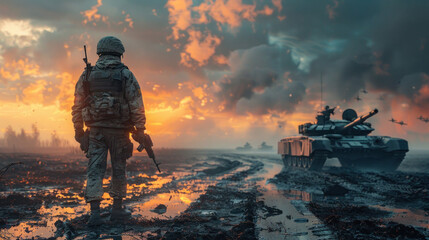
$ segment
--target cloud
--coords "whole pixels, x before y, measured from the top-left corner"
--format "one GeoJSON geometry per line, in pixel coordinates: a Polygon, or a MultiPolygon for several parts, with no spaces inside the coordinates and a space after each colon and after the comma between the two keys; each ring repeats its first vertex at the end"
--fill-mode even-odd
{"type": "Polygon", "coordinates": [[[254,22],[258,15],[271,15],[273,12],[272,8],[266,5],[262,9],[258,10],[256,8],[256,3],[252,4],[245,4],[240,0],[211,0],[209,1],[205,1],[199,5],[194,7],[193,10],[200,16],[195,22],[205,24],[209,23],[211,19],[217,23],[227,25],[232,28],[236,28],[240,26],[243,20],[254,22]]]}
{"type": "Polygon", "coordinates": [[[329,19],[334,19],[337,14],[335,11],[337,9],[339,4],[338,0],[333,0],[332,6],[331,4],[326,5],[326,9],[328,13],[329,17],[329,19]]]}
{"type": "Polygon", "coordinates": [[[222,103],[221,109],[228,111],[235,111],[240,114],[252,113],[258,115],[268,114],[270,111],[281,112],[292,112],[305,93],[305,86],[301,83],[291,81],[291,72],[297,71],[297,66],[293,61],[291,56],[285,48],[281,48],[274,46],[263,45],[245,50],[239,50],[232,52],[228,60],[228,64],[231,72],[216,83],[218,87],[217,94],[222,103]]]}
{"type": "Polygon", "coordinates": [[[7,81],[14,81],[18,80],[22,77],[26,76],[30,76],[34,77],[40,75],[39,67],[40,66],[35,63],[30,63],[28,58],[24,58],[26,59],[13,60],[9,62],[9,61],[4,64],[3,67],[0,67],[0,75],[2,80],[6,82],[7,81]]]}
{"type": "MultiPolygon", "coordinates": [[[[206,65],[211,57],[216,53],[216,49],[221,43],[221,38],[217,36],[223,31],[221,26],[225,26],[234,31],[236,29],[241,26],[243,21],[254,22],[259,15],[272,15],[274,10],[267,5],[263,5],[262,9],[258,9],[256,3],[252,4],[246,4],[239,0],[207,0],[196,4],[191,0],[169,0],[165,6],[169,12],[169,22],[172,26],[172,39],[176,41],[186,38],[188,43],[182,48],[181,56],[181,64],[188,67],[192,67],[196,65],[200,67],[206,65]],[[217,29],[213,29],[210,27],[213,22],[217,29]]],[[[277,1],[276,6],[282,6],[277,1]]],[[[176,48],[181,48],[179,44],[176,48]]]]}
{"type": "Polygon", "coordinates": [[[57,97],[59,104],[60,109],[62,110],[66,110],[66,111],[70,110],[73,104],[74,100],[74,91],[76,83],[76,81],[70,73],[64,72],[63,73],[56,76],[56,78],[61,79],[61,84],[57,87],[59,88],[59,92],[57,97]]]}
{"type": "Polygon", "coordinates": [[[30,46],[36,42],[44,32],[54,32],[56,28],[49,26],[37,26],[33,24],[28,20],[20,20],[4,19],[0,19],[0,35],[1,39],[0,42],[2,45],[9,46],[26,47],[30,46]]]}
{"type": "MultiPolygon", "coordinates": [[[[32,109],[37,105],[45,115],[57,111],[55,120],[44,118],[48,124],[42,128],[69,126],[68,131],[58,133],[72,136],[69,111],[75,83],[83,70],[83,44],[87,44],[90,61],[94,64],[97,58],[95,51],[98,39],[107,35],[118,36],[126,47],[124,62],[133,71],[141,86],[148,115],[148,129],[156,133],[162,133],[164,146],[181,134],[188,144],[197,138],[196,134],[202,130],[194,128],[215,129],[205,135],[229,144],[246,137],[262,135],[264,129],[280,135],[296,133],[296,125],[314,119],[315,112],[320,106],[320,76],[323,76],[324,102],[333,106],[340,106],[340,110],[351,107],[362,113],[375,106],[382,110],[372,122],[383,122],[383,118],[393,115],[411,122],[404,134],[418,131],[422,127],[413,114],[426,114],[429,106],[428,100],[429,49],[427,45],[429,34],[427,27],[429,3],[424,1],[410,3],[397,1],[337,1],[265,0],[261,1],[219,0],[202,0],[138,1],[124,2],[108,0],[76,3],[61,1],[54,4],[49,0],[4,0],[0,9],[0,58],[0,106],[10,106],[1,127],[8,123],[22,122],[33,114],[32,109]],[[14,108],[24,110],[20,122],[12,118],[14,108]],[[249,130],[258,124],[260,131],[253,133],[249,130]],[[355,97],[359,94],[364,101],[356,102],[355,97]],[[187,136],[180,128],[193,133],[187,136]],[[361,89],[365,89],[370,93],[363,95],[361,89]]],[[[388,134],[395,129],[383,128],[379,131],[388,134]]]]}
{"type": "Polygon", "coordinates": [[[172,33],[175,40],[178,40],[180,37],[180,31],[183,31],[187,29],[192,25],[191,8],[192,4],[193,4],[192,0],[169,0],[165,5],[169,12],[169,23],[174,26],[172,26],[172,33]]]}
{"type": "Polygon", "coordinates": [[[22,100],[25,103],[43,103],[44,99],[44,93],[46,90],[47,82],[44,80],[38,80],[35,82],[31,83],[26,87],[22,90],[23,97],[22,100]]]}
{"type": "Polygon", "coordinates": [[[193,66],[193,61],[195,61],[198,66],[202,66],[206,64],[209,59],[215,54],[215,50],[217,46],[221,43],[221,39],[209,33],[205,35],[202,32],[190,29],[188,32],[189,36],[188,41],[189,42],[185,45],[184,50],[181,54],[181,63],[186,66],[191,67],[193,66]]]}
{"type": "Polygon", "coordinates": [[[96,26],[96,22],[101,21],[107,23],[108,23],[108,16],[104,16],[98,13],[99,7],[100,7],[104,4],[102,4],[102,0],[97,0],[97,4],[91,7],[91,9],[86,10],[82,12],[81,13],[84,18],[85,19],[81,22],[84,24],[86,24],[92,22],[93,25],[96,26]]]}

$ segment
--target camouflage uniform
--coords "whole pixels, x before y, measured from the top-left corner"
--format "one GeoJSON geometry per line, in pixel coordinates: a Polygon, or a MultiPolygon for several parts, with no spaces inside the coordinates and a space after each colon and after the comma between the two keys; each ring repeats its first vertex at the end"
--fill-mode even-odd
{"type": "MultiPolygon", "coordinates": [[[[76,85],[74,104],[72,108],[72,119],[76,132],[82,132],[84,124],[90,129],[89,138],[89,146],[87,154],[89,160],[87,172],[87,183],[85,195],[86,202],[96,201],[100,201],[103,195],[102,182],[105,173],[107,161],[107,152],[110,151],[112,167],[112,179],[109,193],[114,199],[126,197],[126,176],[125,172],[126,164],[126,159],[132,156],[133,146],[129,138],[129,133],[135,126],[138,131],[144,131],[146,122],[144,107],[140,88],[136,79],[130,70],[126,66],[121,63],[121,58],[119,54],[113,55],[99,53],[101,47],[97,45],[97,52],[100,56],[96,64],[92,69],[87,82],[89,89],[89,98],[85,90],[85,83],[86,71],[83,72],[76,85]],[[107,112],[114,113],[107,118],[97,117],[99,110],[104,108],[107,112]],[[97,105],[97,101],[102,102],[97,105]]],[[[121,45],[120,40],[115,38],[121,45]]]]}

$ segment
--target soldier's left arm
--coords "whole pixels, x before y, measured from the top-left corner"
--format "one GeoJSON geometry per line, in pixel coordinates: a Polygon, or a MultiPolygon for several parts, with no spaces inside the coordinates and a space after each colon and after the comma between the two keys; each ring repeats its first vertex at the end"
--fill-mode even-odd
{"type": "Polygon", "coordinates": [[[83,127],[84,125],[82,117],[82,109],[84,105],[85,98],[84,93],[83,83],[83,79],[85,72],[80,76],[75,88],[74,99],[74,103],[72,107],[72,120],[74,125],[74,129],[78,131],[82,130],[83,132],[83,127]]]}
{"type": "Polygon", "coordinates": [[[146,121],[145,112],[141,91],[140,87],[133,73],[127,69],[125,69],[123,74],[125,75],[126,79],[126,99],[128,102],[130,110],[130,117],[131,121],[135,127],[139,130],[144,130],[146,121]]]}

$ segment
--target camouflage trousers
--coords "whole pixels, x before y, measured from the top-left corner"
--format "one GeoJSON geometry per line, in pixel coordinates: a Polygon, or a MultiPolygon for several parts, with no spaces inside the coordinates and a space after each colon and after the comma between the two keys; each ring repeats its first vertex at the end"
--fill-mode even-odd
{"type": "Polygon", "coordinates": [[[85,198],[87,202],[98,200],[102,200],[103,190],[103,180],[106,171],[108,151],[109,151],[111,157],[112,173],[111,183],[109,193],[112,198],[126,198],[126,159],[132,156],[133,146],[129,138],[129,132],[123,129],[101,128],[90,128],[89,141],[89,148],[87,156],[89,159],[87,173],[87,184],[85,194],[85,198]]]}

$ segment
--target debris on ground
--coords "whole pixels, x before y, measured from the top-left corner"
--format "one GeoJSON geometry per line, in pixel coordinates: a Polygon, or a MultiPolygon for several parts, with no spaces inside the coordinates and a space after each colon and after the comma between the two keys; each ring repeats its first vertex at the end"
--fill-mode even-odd
{"type": "Polygon", "coordinates": [[[167,211],[167,207],[163,204],[159,204],[156,208],[149,210],[151,211],[159,214],[163,214],[167,211]]]}

